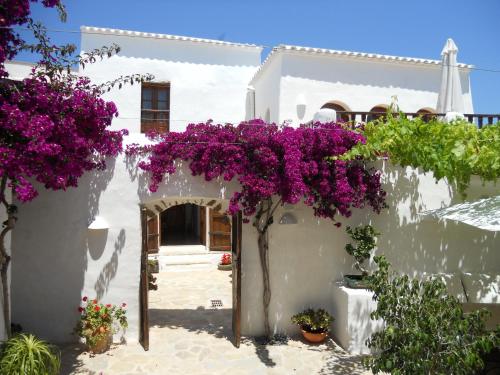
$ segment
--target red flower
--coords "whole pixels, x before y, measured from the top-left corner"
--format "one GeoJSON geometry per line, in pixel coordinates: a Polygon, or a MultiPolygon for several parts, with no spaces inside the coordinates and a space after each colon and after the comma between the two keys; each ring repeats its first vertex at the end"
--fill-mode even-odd
{"type": "Polygon", "coordinates": [[[100,311],[100,307],[99,306],[95,306],[94,309],[96,312],[100,311]]]}
{"type": "Polygon", "coordinates": [[[126,303],[122,303],[122,307],[125,308],[126,307],[126,303]]]}
{"type": "Polygon", "coordinates": [[[97,302],[97,299],[95,299],[91,302],[94,304],[97,304],[98,300],[97,302]]]}
{"type": "Polygon", "coordinates": [[[84,310],[82,307],[79,307],[78,310],[81,314],[84,310]]]}
{"type": "Polygon", "coordinates": [[[110,304],[106,304],[106,305],[107,308],[111,308],[112,305],[110,304]]]}
{"type": "Polygon", "coordinates": [[[86,302],[88,298],[89,297],[85,296],[81,299],[85,302],[86,302]]]}

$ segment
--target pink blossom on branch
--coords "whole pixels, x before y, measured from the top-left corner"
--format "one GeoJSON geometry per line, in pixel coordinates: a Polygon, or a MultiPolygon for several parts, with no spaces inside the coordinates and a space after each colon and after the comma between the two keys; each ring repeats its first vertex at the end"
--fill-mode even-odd
{"type": "MultiPolygon", "coordinates": [[[[211,122],[188,125],[187,130],[180,133],[172,132],[156,136],[158,143],[147,148],[148,158],[138,164],[140,168],[150,173],[150,191],[156,191],[166,175],[176,173],[175,160],[187,161],[193,175],[203,175],[207,182],[219,177],[227,181],[237,178],[241,188],[230,200],[229,213],[234,213],[241,209],[246,217],[253,215],[263,200],[277,196],[285,203],[295,204],[301,201],[312,207],[316,216],[333,219],[338,214],[349,218],[352,209],[369,206],[377,213],[385,206],[385,193],[381,187],[380,172],[366,167],[362,160],[349,161],[329,160],[329,157],[341,155],[357,144],[366,142],[364,137],[335,123],[318,124],[296,128],[267,124],[260,120],[254,120],[237,125],[216,125],[211,122]]],[[[138,153],[137,147],[133,147],[127,152],[138,153]]]]}

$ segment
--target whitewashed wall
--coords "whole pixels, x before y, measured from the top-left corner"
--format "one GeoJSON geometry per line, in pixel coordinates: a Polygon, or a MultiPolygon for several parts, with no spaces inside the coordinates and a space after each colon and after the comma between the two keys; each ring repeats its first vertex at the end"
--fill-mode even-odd
{"type": "MultiPolygon", "coordinates": [[[[435,109],[441,78],[441,69],[439,65],[406,63],[352,58],[340,56],[307,54],[281,51],[268,62],[270,62],[253,82],[256,89],[256,102],[268,100],[268,90],[276,90],[268,84],[270,74],[281,74],[273,80],[279,82],[279,104],[274,106],[280,111],[273,121],[281,122],[291,120],[296,125],[310,120],[323,105],[329,102],[338,102],[353,111],[368,111],[378,105],[390,105],[392,96],[397,96],[400,109],[404,112],[415,112],[424,108],[435,109]],[[296,104],[305,100],[305,111],[296,104]]],[[[460,74],[466,113],[473,113],[472,98],[470,87],[469,74],[465,69],[460,74]]],[[[265,105],[256,105],[263,119],[263,112],[265,105]]]]}
{"type": "MultiPolygon", "coordinates": [[[[260,64],[260,47],[242,47],[143,37],[97,33],[99,34],[82,34],[82,50],[87,51],[116,43],[121,47],[120,54],[87,66],[81,73],[88,76],[96,83],[106,82],[121,75],[136,73],[144,74],[149,73],[155,76],[154,82],[171,82],[170,127],[171,131],[183,131],[189,122],[199,122],[211,119],[217,122],[238,122],[245,119],[247,86],[251,78],[260,64]]],[[[121,90],[115,89],[103,96],[107,99],[114,101],[118,108],[120,116],[112,122],[115,129],[127,128],[131,132],[140,132],[141,98],[140,84],[124,85],[121,90]]]]}
{"type": "Polygon", "coordinates": [[[20,205],[18,226],[12,236],[13,255],[12,270],[12,313],[14,322],[21,324],[25,331],[32,332],[52,342],[68,342],[77,339],[71,334],[79,315],[77,309],[83,296],[97,297],[104,303],[127,303],[129,324],[125,337],[128,342],[138,341],[139,307],[139,282],[141,237],[139,204],[152,202],[161,198],[182,197],[229,199],[230,190],[228,185],[205,182],[203,177],[193,178],[188,171],[182,169],[173,177],[167,180],[160,190],[153,195],[148,191],[146,178],[130,168],[132,162],[123,156],[115,160],[110,160],[106,171],[85,174],[77,188],[54,192],[41,189],[39,197],[32,202],[20,205]],[[86,228],[95,215],[102,216],[109,224],[109,230],[90,231],[86,228]]]}
{"type": "MultiPolygon", "coordinates": [[[[466,225],[449,222],[440,223],[429,219],[423,220],[417,213],[460,202],[460,195],[444,182],[436,184],[431,174],[425,174],[410,168],[406,170],[383,163],[377,163],[384,172],[384,188],[388,193],[387,202],[390,208],[377,215],[369,209],[357,210],[349,220],[341,220],[343,227],[335,228],[331,221],[313,217],[311,208],[300,204],[289,211],[297,216],[299,223],[295,225],[280,225],[278,221],[284,210],[277,212],[275,222],[270,229],[270,260],[272,299],[270,308],[272,329],[277,333],[297,334],[299,329],[290,322],[291,316],[307,307],[322,308],[333,311],[333,283],[348,273],[357,273],[353,267],[352,259],[343,249],[349,239],[345,232],[345,226],[371,223],[383,234],[379,237],[377,253],[386,255],[396,271],[416,275],[426,272],[480,272],[500,274],[500,234],[479,230],[466,225]]],[[[262,310],[262,285],[259,258],[252,227],[246,225],[243,240],[243,250],[242,331],[248,335],[263,335],[262,310]]],[[[468,193],[468,200],[500,193],[500,187],[489,183],[484,187],[475,179],[468,193]]]]}
{"type": "Polygon", "coordinates": [[[279,123],[280,103],[280,98],[281,92],[280,88],[281,76],[281,55],[272,56],[273,63],[264,71],[261,74],[253,83],[255,90],[255,117],[271,122],[279,123]]]}
{"type": "MultiPolygon", "coordinates": [[[[25,329],[54,342],[74,341],[71,332],[78,318],[77,308],[82,296],[97,297],[107,303],[128,303],[130,326],[125,336],[129,343],[138,339],[139,309],[139,273],[141,236],[138,204],[170,197],[197,197],[228,199],[237,186],[205,182],[203,178],[193,177],[183,169],[165,182],[156,194],[147,191],[147,179],[132,168],[132,161],[121,156],[104,171],[85,175],[78,188],[62,192],[43,191],[35,201],[20,206],[18,226],[13,234],[12,303],[13,319],[25,329]],[[89,232],[87,226],[92,217],[99,214],[111,225],[107,231],[89,232]]],[[[371,223],[383,233],[379,240],[379,251],[386,254],[397,270],[413,274],[424,272],[482,271],[500,274],[500,236],[478,230],[459,224],[422,221],[417,212],[457,202],[460,198],[444,181],[436,185],[431,175],[382,165],[390,209],[377,216],[369,210],[357,211],[346,224],[371,223]]],[[[313,217],[310,207],[299,205],[289,210],[300,220],[298,225],[282,225],[278,223],[284,209],[278,210],[275,221],[270,230],[270,254],[272,298],[271,307],[272,324],[275,331],[294,334],[298,331],[290,322],[291,315],[309,306],[332,309],[332,283],[353,270],[352,260],[343,249],[348,239],[343,228],[335,228],[330,221],[313,217]]],[[[262,284],[255,229],[249,223],[243,226],[242,285],[242,330],[245,335],[262,334],[262,284]]],[[[469,193],[471,199],[500,192],[498,186],[483,187],[475,182],[469,193]]]]}

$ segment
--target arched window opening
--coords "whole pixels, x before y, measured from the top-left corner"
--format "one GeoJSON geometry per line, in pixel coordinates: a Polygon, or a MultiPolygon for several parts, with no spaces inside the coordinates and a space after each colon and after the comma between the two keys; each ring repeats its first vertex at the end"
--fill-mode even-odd
{"type": "Polygon", "coordinates": [[[337,103],[333,102],[331,102],[324,104],[321,108],[321,109],[326,108],[335,110],[337,113],[336,117],[337,121],[342,121],[347,122],[351,119],[349,119],[349,115],[345,113],[341,113],[349,110],[345,108],[345,107],[337,103]]]}
{"type": "Polygon", "coordinates": [[[435,117],[434,113],[431,109],[425,108],[423,108],[417,111],[417,115],[423,119],[423,121],[427,122],[431,120],[431,119],[435,117]]]}
{"type": "Polygon", "coordinates": [[[368,116],[367,121],[373,121],[385,117],[385,115],[387,111],[387,106],[383,105],[378,105],[374,107],[369,111],[370,113],[368,116]]]}

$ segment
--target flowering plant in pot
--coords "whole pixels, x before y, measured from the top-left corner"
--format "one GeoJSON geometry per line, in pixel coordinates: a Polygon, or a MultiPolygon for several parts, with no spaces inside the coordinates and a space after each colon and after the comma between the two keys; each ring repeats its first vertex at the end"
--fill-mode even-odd
{"type": "Polygon", "coordinates": [[[88,297],[83,297],[84,306],[80,306],[78,309],[81,315],[75,331],[80,337],[85,339],[86,344],[91,352],[96,353],[102,353],[109,349],[111,342],[112,334],[117,332],[118,327],[127,328],[128,325],[126,316],[125,303],[120,306],[99,303],[97,299],[89,300],[88,297]]]}
{"type": "Polygon", "coordinates": [[[310,342],[317,343],[324,341],[326,339],[329,329],[330,324],[333,322],[334,318],[324,309],[319,309],[315,310],[310,308],[291,317],[291,321],[295,324],[299,325],[302,333],[305,339],[310,342]]]}
{"type": "Polygon", "coordinates": [[[368,288],[368,284],[366,279],[368,275],[368,271],[363,264],[366,260],[370,258],[371,251],[376,247],[376,238],[380,233],[375,230],[371,225],[361,225],[354,228],[348,226],[345,231],[350,235],[351,239],[357,243],[354,245],[350,243],[346,244],[345,249],[348,254],[354,257],[355,261],[354,267],[361,272],[361,275],[345,275],[344,280],[347,286],[351,288],[368,288]]]}
{"type": "Polygon", "coordinates": [[[226,253],[222,255],[220,263],[218,265],[218,269],[221,270],[232,270],[232,259],[231,254],[227,253],[226,253]]]}

